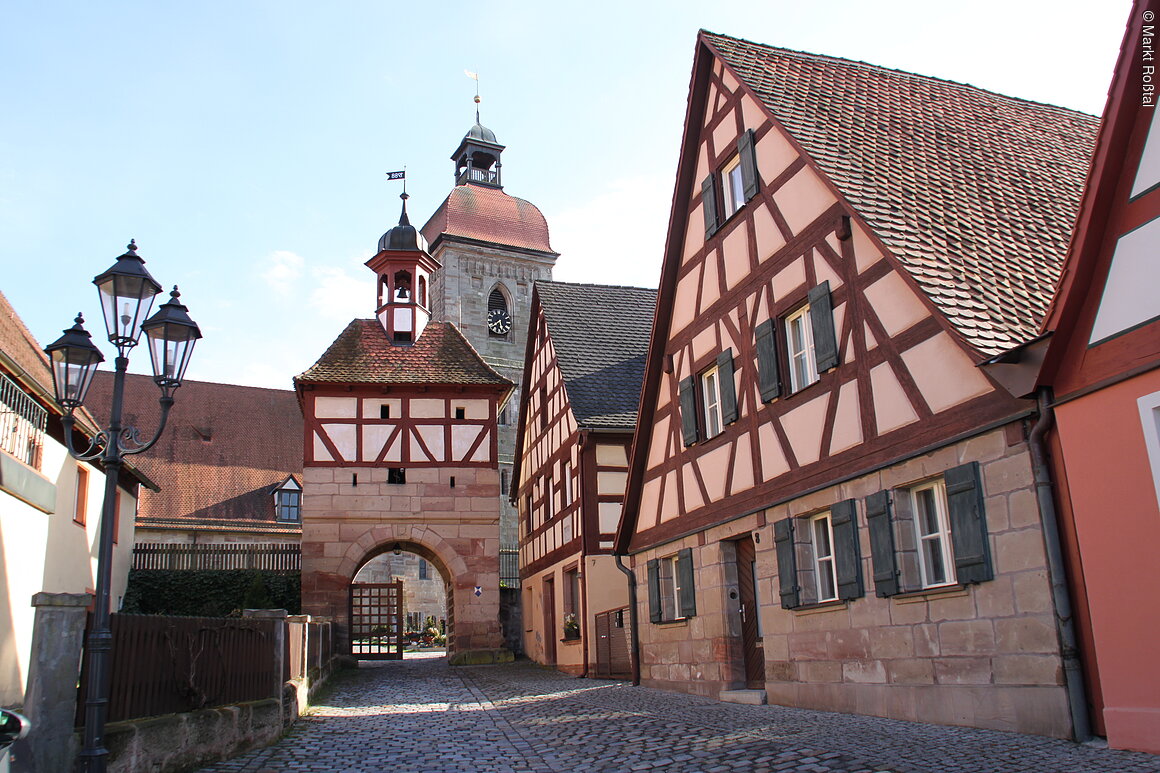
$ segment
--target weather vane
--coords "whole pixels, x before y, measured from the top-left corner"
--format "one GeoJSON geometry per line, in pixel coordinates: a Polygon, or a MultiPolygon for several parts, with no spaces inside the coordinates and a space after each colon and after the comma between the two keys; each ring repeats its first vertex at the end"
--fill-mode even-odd
{"type": "Polygon", "coordinates": [[[474,99],[476,107],[476,123],[479,124],[480,122],[479,105],[481,100],[479,93],[479,77],[478,73],[464,69],[465,75],[475,81],[476,85],[476,93],[474,99]]]}
{"type": "Polygon", "coordinates": [[[386,172],[389,181],[398,180],[403,180],[403,195],[406,196],[406,168],[404,165],[404,169],[400,171],[386,172]]]}

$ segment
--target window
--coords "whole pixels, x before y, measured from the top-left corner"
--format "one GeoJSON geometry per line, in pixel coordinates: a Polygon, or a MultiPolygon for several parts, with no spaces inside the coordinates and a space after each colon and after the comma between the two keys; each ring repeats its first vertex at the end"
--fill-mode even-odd
{"type": "Polygon", "coordinates": [[[883,597],[951,585],[985,582],[993,578],[984,506],[982,482],[978,462],[972,462],[946,471],[942,476],[906,487],[878,492],[865,499],[876,594],[883,597]]]}
{"type": "Polygon", "coordinates": [[[85,468],[78,465],[75,492],[74,521],[83,527],[86,523],[89,471],[85,468]]]}
{"type": "Polygon", "coordinates": [[[386,483],[394,485],[401,485],[406,483],[406,477],[405,468],[388,468],[387,480],[386,483]]]}
{"type": "Polygon", "coordinates": [[[1158,503],[1160,503],[1160,391],[1138,397],[1137,403],[1147,451],[1150,462],[1154,486],[1158,503]]]}
{"type": "Polygon", "coordinates": [[[283,490],[275,491],[275,499],[276,519],[281,522],[299,522],[301,518],[301,492],[296,490],[283,490]]]}
{"type": "Polygon", "coordinates": [[[391,418],[391,412],[389,404],[380,404],[380,419],[387,419],[391,418]]]}
{"type": "Polygon", "coordinates": [[[0,374],[0,449],[35,469],[40,469],[46,422],[47,411],[15,382],[4,374],[0,374]]]}
{"type": "Polygon", "coordinates": [[[539,422],[541,431],[545,430],[547,426],[548,414],[548,397],[546,385],[541,384],[539,388],[539,400],[540,420],[539,422]]]}
{"type": "Polygon", "coordinates": [[[505,468],[500,470],[500,486],[502,495],[506,495],[509,493],[510,483],[510,471],[505,468]]]}
{"type": "Polygon", "coordinates": [[[832,528],[830,512],[810,518],[813,547],[813,572],[816,584],[816,597],[818,602],[837,600],[837,580],[835,569],[832,528]]]}
{"type": "Polygon", "coordinates": [[[743,206],[746,200],[740,160],[740,156],[735,156],[731,161],[727,163],[721,173],[721,180],[723,192],[724,215],[727,219],[743,206]]]}
{"type": "Polygon", "coordinates": [[[715,365],[700,375],[702,404],[704,421],[704,435],[706,439],[720,434],[722,426],[718,367],[715,365]]]}
{"type": "Polygon", "coordinates": [[[579,618],[580,586],[580,574],[577,566],[564,570],[563,577],[563,601],[564,617],[563,634],[565,639],[580,638],[579,618]]]}
{"type": "Polygon", "coordinates": [[[563,500],[562,507],[568,507],[574,501],[573,482],[573,473],[571,460],[566,460],[563,465],[563,500]]]}
{"type": "Polygon", "coordinates": [[[545,522],[550,521],[554,516],[554,510],[552,478],[546,477],[544,480],[543,492],[544,500],[545,522]]]}
{"type": "Polygon", "coordinates": [[[454,415],[456,420],[464,420],[466,415],[466,411],[465,407],[454,407],[454,415]]]}
{"type": "Polygon", "coordinates": [[[785,330],[790,377],[790,387],[793,392],[798,391],[818,380],[812,331],[810,321],[809,307],[807,304],[785,318],[785,330]]]}
{"type": "Polygon", "coordinates": [[[724,222],[756,195],[760,189],[756,160],[754,131],[750,129],[744,132],[737,140],[737,154],[728,161],[718,174],[711,173],[702,181],[702,202],[706,239],[714,235],[724,222]]]}
{"type": "Polygon", "coordinates": [[[650,560],[647,565],[648,577],[650,620],[655,623],[676,621],[696,616],[692,555],[691,549],[686,548],[673,555],[658,559],[650,560]]]}
{"type": "Polygon", "coordinates": [[[720,434],[724,426],[737,421],[738,415],[734,376],[733,350],[729,349],[717,355],[716,362],[695,379],[691,376],[681,381],[678,385],[683,440],[686,447],[720,434]]]}
{"type": "Polygon", "coordinates": [[[426,560],[422,558],[419,559],[418,574],[418,580],[425,580],[429,579],[428,572],[428,564],[426,560]]]}
{"type": "Polygon", "coordinates": [[[835,503],[828,512],[797,518],[786,518],[774,524],[775,545],[782,607],[790,609],[832,602],[853,600],[864,595],[854,499],[835,503]]]}

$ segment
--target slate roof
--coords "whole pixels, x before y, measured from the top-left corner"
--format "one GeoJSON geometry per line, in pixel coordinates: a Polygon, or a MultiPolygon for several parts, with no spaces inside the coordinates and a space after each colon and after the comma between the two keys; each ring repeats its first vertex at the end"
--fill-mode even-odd
{"type": "Polygon", "coordinates": [[[352,321],[314,365],[295,378],[296,383],[442,384],[465,385],[476,384],[510,387],[512,383],[489,367],[453,324],[446,322],[429,322],[413,346],[393,346],[378,321],[374,319],[357,319],[352,321]]]}
{"type": "Polygon", "coordinates": [[[966,339],[983,354],[996,354],[1035,336],[1054,289],[1067,248],[1093,150],[1099,119],[1075,111],[1003,96],[971,86],[837,58],[782,49],[703,31],[702,36],[820,167],[966,339]]]}
{"type": "MultiPolygon", "coordinates": [[[[142,491],[137,521],[139,526],[176,526],[184,529],[195,524],[209,531],[232,529],[270,533],[299,533],[300,525],[275,522],[272,489],[292,474],[301,482],[303,463],[303,420],[294,391],[185,380],[177,392],[165,431],[153,449],[132,458],[135,464],[160,486],[160,492],[142,491]]],[[[160,392],[149,375],[127,374],[125,389],[125,423],[139,429],[144,437],[150,437],[158,425],[160,392]]],[[[86,402],[106,412],[111,400],[113,373],[98,371],[86,402]]]]}
{"type": "Polygon", "coordinates": [[[656,290],[644,288],[540,281],[535,284],[534,290],[545,317],[572,409],[579,426],[590,429],[635,429],[641,390],[656,301],[656,290]]]}
{"type": "Polygon", "coordinates": [[[456,186],[423,227],[421,232],[430,245],[434,245],[440,234],[556,254],[551,248],[547,223],[539,209],[525,200],[510,196],[499,189],[468,184],[456,186]]]}

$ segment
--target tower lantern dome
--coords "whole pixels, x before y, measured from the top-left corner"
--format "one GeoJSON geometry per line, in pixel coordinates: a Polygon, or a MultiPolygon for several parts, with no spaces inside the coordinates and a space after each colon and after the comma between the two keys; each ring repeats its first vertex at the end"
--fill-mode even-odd
{"type": "Polygon", "coordinates": [[[478,185],[495,188],[502,188],[500,171],[501,167],[500,156],[505,147],[497,141],[495,133],[480,123],[477,116],[477,121],[465,135],[451,158],[455,163],[455,185],[478,185]]]}
{"type": "Polygon", "coordinates": [[[377,293],[376,316],[393,345],[411,345],[419,338],[431,317],[431,305],[428,287],[440,265],[429,253],[428,243],[420,231],[410,224],[406,209],[407,193],[403,192],[401,196],[403,203],[399,224],[382,235],[379,241],[377,254],[365,264],[377,274],[377,293]]]}

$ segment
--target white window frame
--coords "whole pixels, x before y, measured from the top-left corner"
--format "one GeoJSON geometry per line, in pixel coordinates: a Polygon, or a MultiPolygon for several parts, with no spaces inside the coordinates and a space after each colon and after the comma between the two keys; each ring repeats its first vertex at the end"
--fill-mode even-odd
{"type": "Polygon", "coordinates": [[[726,220],[743,207],[746,202],[740,154],[731,159],[722,169],[720,175],[724,209],[724,216],[726,220]]]}
{"type": "Polygon", "coordinates": [[[1137,401],[1145,443],[1149,459],[1158,506],[1160,506],[1160,391],[1142,396],[1137,401]]]}
{"type": "Polygon", "coordinates": [[[838,600],[838,591],[831,512],[826,512],[811,517],[809,521],[816,595],[816,602],[821,603],[838,600]],[[829,582],[829,589],[826,588],[826,578],[829,582]]]}
{"type": "Polygon", "coordinates": [[[662,622],[671,622],[685,619],[681,613],[680,600],[680,583],[678,567],[678,553],[658,560],[659,598],[662,622]]]}
{"type": "Polygon", "coordinates": [[[816,360],[809,304],[805,304],[794,312],[786,316],[784,321],[786,346],[791,392],[796,392],[818,381],[816,360]],[[800,330],[800,345],[795,341],[794,330],[800,330]]]}
{"type": "Polygon", "coordinates": [[[285,488],[275,491],[275,499],[276,521],[280,523],[300,523],[302,503],[301,499],[302,491],[297,489],[285,488]],[[292,512],[297,516],[292,518],[284,517],[286,512],[292,512]],[[294,500],[292,504],[286,500],[294,500]]]}
{"type": "Polygon", "coordinates": [[[572,477],[573,475],[572,464],[570,460],[565,460],[563,466],[563,498],[562,509],[571,505],[574,501],[573,482],[572,477]]]}
{"type": "Polygon", "coordinates": [[[544,480],[544,501],[545,523],[551,521],[554,516],[552,482],[551,476],[546,476],[544,480]]]}
{"type": "Polygon", "coordinates": [[[915,541],[921,588],[941,587],[956,584],[956,577],[952,546],[945,482],[941,477],[912,486],[908,489],[915,533],[915,541]],[[934,504],[936,529],[928,531],[924,522],[925,507],[920,505],[922,493],[927,491],[932,492],[930,502],[934,504]],[[936,555],[944,566],[944,577],[941,581],[932,576],[934,572],[933,559],[936,555]]]}
{"type": "Polygon", "coordinates": [[[711,438],[721,433],[723,428],[723,418],[721,408],[721,390],[719,368],[715,365],[700,374],[700,389],[704,420],[705,439],[711,438]]]}

